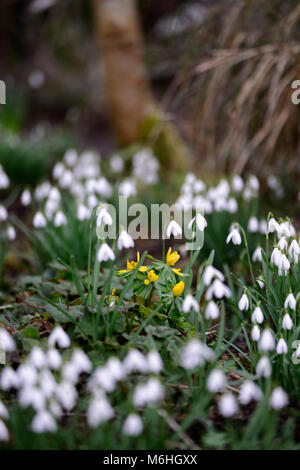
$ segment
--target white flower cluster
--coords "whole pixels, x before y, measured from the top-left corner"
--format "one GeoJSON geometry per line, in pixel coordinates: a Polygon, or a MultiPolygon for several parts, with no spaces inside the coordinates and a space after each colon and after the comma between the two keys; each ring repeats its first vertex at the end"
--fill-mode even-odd
{"type": "MultiPolygon", "coordinates": [[[[31,426],[32,430],[37,433],[52,432],[57,431],[57,421],[76,406],[78,395],[77,385],[82,385],[81,377],[83,373],[89,375],[86,388],[91,397],[87,412],[87,422],[90,427],[95,428],[101,423],[109,420],[115,416],[115,412],[106,394],[115,392],[118,382],[125,380],[132,373],[150,375],[146,383],[137,384],[132,395],[132,404],[138,410],[148,405],[154,404],[164,398],[164,389],[157,377],[161,372],[163,367],[162,359],[157,351],[153,350],[145,355],[135,349],[130,349],[122,362],[116,357],[109,358],[105,364],[94,369],[87,355],[80,349],[74,349],[67,361],[57,348],[65,349],[71,346],[70,338],[61,327],[57,325],[49,335],[47,351],[35,346],[31,351],[26,360],[15,369],[10,366],[4,368],[0,376],[0,387],[3,391],[16,390],[20,407],[25,408],[30,406],[36,411],[31,426]]],[[[143,426],[140,416],[132,412],[126,419],[123,426],[124,433],[134,436],[142,432],[143,426]]],[[[0,348],[9,353],[15,349],[15,343],[7,331],[1,327],[0,332],[0,348]]],[[[0,401],[0,440],[8,440],[9,434],[4,420],[8,420],[8,412],[0,401]]]]}
{"type": "Polygon", "coordinates": [[[273,218],[271,218],[268,224],[268,233],[272,233],[275,232],[277,236],[277,243],[274,244],[273,250],[271,256],[271,263],[277,267],[279,276],[287,276],[292,264],[298,264],[300,251],[299,241],[296,240],[296,231],[290,221],[278,222],[273,218]]]}

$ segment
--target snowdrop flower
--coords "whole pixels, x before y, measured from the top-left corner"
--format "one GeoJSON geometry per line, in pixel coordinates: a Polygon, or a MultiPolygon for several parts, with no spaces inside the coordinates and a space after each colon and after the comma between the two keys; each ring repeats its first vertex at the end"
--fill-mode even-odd
{"type": "Polygon", "coordinates": [[[15,240],[16,236],[16,232],[14,227],[13,226],[9,226],[7,229],[7,237],[9,241],[11,241],[15,240]]]}
{"type": "Polygon", "coordinates": [[[40,410],[35,416],[32,422],[31,428],[35,433],[39,433],[40,434],[46,432],[55,432],[57,428],[56,422],[52,415],[47,411],[45,410],[40,410]]]}
{"type": "Polygon", "coordinates": [[[156,374],[160,373],[163,368],[163,363],[160,354],[155,350],[153,350],[149,352],[146,357],[147,362],[147,366],[148,372],[151,372],[156,374]]]}
{"type": "Polygon", "coordinates": [[[207,266],[204,271],[203,276],[203,278],[205,286],[209,286],[211,283],[214,277],[218,278],[220,281],[224,281],[224,275],[218,270],[212,266],[207,266]]]}
{"type": "Polygon", "coordinates": [[[199,312],[200,310],[199,305],[195,298],[190,294],[188,294],[185,298],[183,302],[182,307],[184,313],[187,313],[193,310],[196,312],[199,312]]]}
{"type": "Polygon", "coordinates": [[[268,234],[267,233],[267,221],[263,219],[262,221],[261,219],[260,226],[260,233],[264,235],[268,234]]]}
{"type": "Polygon", "coordinates": [[[77,163],[78,159],[78,155],[76,150],[74,149],[68,149],[64,155],[63,159],[67,166],[72,167],[77,163]]]}
{"type": "Polygon", "coordinates": [[[270,397],[270,407],[276,410],[282,409],[288,405],[288,396],[286,392],[280,387],[277,387],[273,389],[273,390],[270,397]]]}
{"type": "Polygon", "coordinates": [[[288,271],[290,268],[290,263],[288,259],[284,253],[281,253],[281,257],[279,258],[278,265],[278,272],[279,276],[287,276],[288,271]]]}
{"type": "Polygon", "coordinates": [[[65,215],[62,211],[58,211],[55,215],[54,220],[54,225],[55,227],[59,227],[67,224],[67,219],[65,215]]]}
{"type": "Polygon", "coordinates": [[[53,169],[52,174],[53,178],[56,179],[56,180],[61,178],[65,170],[65,167],[63,163],[61,162],[57,162],[59,163],[56,163],[53,169]]]}
{"type": "Polygon", "coordinates": [[[256,367],[256,371],[257,377],[262,377],[266,378],[270,377],[270,376],[272,372],[272,367],[269,358],[266,356],[262,356],[258,362],[256,367]]]}
{"type": "Polygon", "coordinates": [[[239,231],[238,228],[233,228],[229,234],[226,239],[226,240],[227,245],[231,240],[234,245],[240,245],[242,241],[242,239],[239,231]]]}
{"type": "Polygon", "coordinates": [[[202,214],[198,213],[197,214],[197,215],[191,219],[188,225],[189,230],[190,229],[194,228],[193,227],[194,222],[196,222],[196,227],[197,227],[199,231],[203,232],[204,230],[207,226],[207,222],[205,218],[202,214]]]}
{"type": "Polygon", "coordinates": [[[4,206],[0,205],[0,222],[2,222],[6,220],[7,220],[8,214],[7,215],[7,210],[4,206]]]}
{"type": "Polygon", "coordinates": [[[39,211],[34,215],[33,222],[33,226],[36,228],[44,228],[46,226],[47,222],[45,216],[39,211]]]}
{"type": "Polygon", "coordinates": [[[251,336],[252,340],[258,342],[260,338],[260,330],[258,326],[259,325],[254,325],[251,332],[251,336]]]}
{"type": "Polygon", "coordinates": [[[300,252],[300,247],[296,239],[293,239],[293,240],[291,243],[288,251],[289,253],[290,260],[296,262],[294,263],[298,263],[300,252]]]}
{"type": "Polygon", "coordinates": [[[255,233],[259,231],[259,222],[257,218],[253,216],[249,219],[247,228],[249,232],[255,233]]]}
{"type": "Polygon", "coordinates": [[[9,441],[9,433],[7,428],[4,422],[0,419],[0,441],[6,442],[9,441]]]}
{"type": "Polygon", "coordinates": [[[27,206],[30,205],[31,201],[32,200],[30,191],[27,189],[26,189],[22,192],[21,196],[20,201],[21,199],[21,203],[23,206],[27,206]]]}
{"type": "Polygon", "coordinates": [[[283,251],[285,251],[287,249],[288,245],[287,241],[285,236],[282,236],[278,242],[277,244],[279,249],[283,251]]]}
{"type": "Polygon", "coordinates": [[[265,285],[262,277],[260,277],[256,280],[260,288],[263,289],[265,285]]]}
{"type": "Polygon", "coordinates": [[[276,245],[271,254],[271,259],[270,257],[271,263],[272,264],[278,266],[280,258],[281,258],[281,252],[276,245]]]}
{"type": "Polygon", "coordinates": [[[257,305],[252,314],[251,319],[253,323],[257,322],[255,323],[261,324],[264,320],[263,312],[262,311],[259,305],[257,305]]]}
{"type": "Polygon", "coordinates": [[[244,292],[241,297],[238,304],[239,310],[244,311],[249,309],[249,299],[246,293],[244,292]]]}
{"type": "Polygon", "coordinates": [[[141,419],[139,415],[132,413],[127,417],[123,424],[123,428],[122,429],[124,434],[130,436],[137,436],[141,434],[143,430],[143,424],[141,419]]]}
{"type": "Polygon", "coordinates": [[[119,359],[115,357],[110,357],[112,358],[109,358],[106,364],[106,366],[114,380],[118,381],[123,379],[125,375],[125,371],[123,365],[119,359]]]}
{"type": "Polygon", "coordinates": [[[11,352],[15,350],[15,343],[13,339],[10,334],[6,331],[6,329],[0,327],[0,349],[5,352],[11,352]]]}
{"type": "Polygon", "coordinates": [[[113,261],[115,260],[115,256],[113,251],[110,246],[106,243],[103,243],[100,248],[97,255],[97,258],[100,263],[102,262],[106,262],[109,260],[113,261]]]}
{"type": "Polygon", "coordinates": [[[182,367],[189,370],[190,369],[204,365],[206,361],[214,360],[215,355],[212,349],[207,346],[197,339],[193,339],[182,348],[181,353],[180,363],[182,367]]]}
{"type": "Polygon", "coordinates": [[[85,205],[81,204],[80,203],[77,209],[77,218],[79,221],[83,221],[84,220],[89,219],[90,215],[90,211],[85,205]]]}
{"type": "Polygon", "coordinates": [[[21,387],[27,387],[32,386],[37,382],[38,378],[38,373],[36,369],[33,365],[29,363],[25,363],[20,365],[17,370],[18,377],[20,382],[21,387]]]}
{"type": "Polygon", "coordinates": [[[225,388],[227,384],[227,380],[225,374],[219,369],[214,369],[207,378],[206,385],[207,390],[211,392],[212,393],[216,393],[221,391],[225,388]]]}
{"type": "Polygon", "coordinates": [[[133,247],[134,247],[134,242],[131,236],[124,230],[122,230],[119,236],[117,243],[118,249],[121,250],[124,248],[127,249],[133,247]]]}
{"type": "Polygon", "coordinates": [[[243,179],[238,175],[234,175],[234,176],[232,180],[232,187],[234,192],[239,193],[243,190],[244,184],[243,179]]]}
{"type": "Polygon", "coordinates": [[[205,318],[207,319],[211,319],[213,320],[218,318],[220,314],[219,309],[216,303],[212,300],[210,300],[207,305],[205,309],[205,318]]]}
{"type": "Polygon", "coordinates": [[[77,384],[79,380],[80,372],[76,366],[75,364],[70,361],[63,365],[62,372],[62,376],[65,381],[73,384],[77,384]]]}
{"type": "Polygon", "coordinates": [[[61,326],[56,326],[52,331],[49,336],[48,340],[48,344],[52,347],[56,345],[61,348],[66,348],[70,347],[71,342],[69,337],[66,332],[65,332],[61,326]]]}
{"type": "Polygon", "coordinates": [[[275,219],[273,218],[272,217],[269,221],[268,226],[268,233],[272,233],[276,231],[277,233],[279,230],[279,225],[275,219]]]}
{"type": "Polygon", "coordinates": [[[218,406],[220,414],[225,417],[230,417],[237,413],[239,409],[237,401],[234,396],[231,392],[230,392],[223,394],[222,397],[221,396],[218,406]]]}
{"type": "Polygon", "coordinates": [[[39,369],[47,365],[47,361],[46,356],[42,349],[38,347],[34,347],[31,351],[28,358],[30,364],[38,369],[39,369]]]}
{"type": "Polygon", "coordinates": [[[0,401],[0,418],[5,419],[5,420],[9,418],[9,415],[7,410],[4,404],[0,401]]]}
{"type": "Polygon", "coordinates": [[[75,388],[74,385],[66,381],[64,381],[57,385],[56,392],[56,396],[58,400],[64,409],[69,410],[70,410],[75,407],[77,397],[77,393],[75,388]]]}
{"type": "Polygon", "coordinates": [[[252,381],[248,380],[246,380],[241,386],[239,395],[239,399],[240,403],[244,405],[248,405],[251,401],[256,401],[256,402],[261,400],[263,396],[263,394],[259,386],[252,381]]]}
{"type": "Polygon", "coordinates": [[[110,214],[107,210],[102,204],[97,210],[96,213],[96,225],[99,226],[103,223],[105,225],[111,226],[114,223],[110,214]]]}
{"type": "Polygon", "coordinates": [[[138,408],[142,407],[148,404],[152,404],[164,398],[164,389],[161,384],[159,380],[155,378],[150,378],[145,384],[141,384],[137,385],[133,395],[133,401],[134,405],[138,408]]]}
{"type": "Polygon", "coordinates": [[[20,384],[20,383],[18,375],[12,368],[7,366],[2,371],[2,373],[0,377],[0,385],[1,389],[6,391],[11,389],[13,388],[17,390],[20,384]]]}
{"type": "Polygon", "coordinates": [[[287,354],[288,350],[288,347],[286,341],[282,338],[280,338],[277,344],[276,351],[278,355],[285,354],[287,354]]]}
{"type": "Polygon", "coordinates": [[[235,198],[229,198],[227,202],[227,208],[228,212],[233,213],[237,212],[238,208],[238,204],[235,198]]]}
{"type": "Polygon", "coordinates": [[[120,183],[119,188],[119,193],[121,196],[128,197],[136,195],[136,189],[135,184],[132,180],[128,179],[127,179],[120,183]]]}
{"type": "Polygon", "coordinates": [[[10,181],[7,175],[4,171],[1,165],[0,166],[0,189],[7,189],[9,187],[10,183],[10,181]]]}
{"type": "Polygon", "coordinates": [[[148,369],[148,365],[147,361],[141,352],[136,349],[132,349],[130,350],[129,350],[124,359],[123,364],[124,368],[127,373],[133,372],[137,371],[135,372],[147,373],[148,369]]]}
{"type": "Polygon", "coordinates": [[[45,408],[45,404],[46,400],[43,391],[39,388],[37,387],[27,386],[19,390],[20,391],[18,397],[19,403],[22,408],[26,408],[30,406],[31,406],[37,411],[42,410],[45,408]]]}
{"type": "Polygon", "coordinates": [[[292,310],[294,310],[296,307],[296,300],[292,292],[290,292],[287,297],[284,303],[284,308],[287,309],[288,307],[292,310]]]}
{"type": "Polygon", "coordinates": [[[231,290],[223,283],[218,279],[215,279],[208,289],[207,288],[206,297],[207,300],[211,300],[213,296],[219,299],[223,298],[224,296],[227,297],[231,297],[231,290]]]}
{"type": "Polygon", "coordinates": [[[99,385],[106,392],[112,392],[115,390],[116,386],[116,381],[112,375],[111,374],[109,369],[105,366],[101,367],[98,367],[95,371],[93,375],[92,381],[92,385],[99,385]]]}
{"type": "Polygon", "coordinates": [[[292,319],[288,313],[286,313],[283,318],[282,323],[282,328],[286,330],[291,330],[293,327],[293,323],[292,319]]]}
{"type": "Polygon", "coordinates": [[[91,371],[92,367],[91,361],[85,353],[85,352],[80,349],[75,349],[72,354],[71,359],[71,363],[75,366],[79,373],[80,374],[84,372],[88,373],[89,372],[91,371]]]}
{"type": "Polygon", "coordinates": [[[62,364],[62,358],[60,354],[57,350],[57,349],[52,348],[48,350],[47,355],[47,364],[50,369],[56,370],[60,368],[62,364]]]}
{"type": "Polygon", "coordinates": [[[105,422],[113,418],[115,414],[113,409],[108,401],[104,395],[99,397],[95,397],[91,402],[88,408],[87,418],[88,424],[91,428],[95,428],[99,426],[103,422],[105,422]]]}
{"type": "Polygon", "coordinates": [[[266,329],[262,332],[261,337],[259,343],[259,350],[265,352],[270,351],[275,349],[275,341],[273,333],[270,329],[266,329]]]}
{"type": "Polygon", "coordinates": [[[168,225],[167,229],[166,230],[166,234],[167,238],[170,238],[171,234],[175,237],[177,236],[181,236],[182,234],[182,230],[179,224],[174,220],[172,220],[168,225]]]}
{"type": "Polygon", "coordinates": [[[252,258],[253,262],[257,262],[255,261],[261,262],[262,260],[262,249],[261,247],[257,247],[254,252],[252,258]]]}
{"type": "Polygon", "coordinates": [[[60,188],[65,189],[69,188],[72,184],[74,180],[74,176],[71,170],[65,170],[60,178],[58,182],[58,186],[59,184],[60,188]]]}
{"type": "Polygon", "coordinates": [[[113,155],[110,159],[110,167],[113,172],[118,173],[122,172],[124,168],[124,163],[122,157],[118,155],[113,155]]]}

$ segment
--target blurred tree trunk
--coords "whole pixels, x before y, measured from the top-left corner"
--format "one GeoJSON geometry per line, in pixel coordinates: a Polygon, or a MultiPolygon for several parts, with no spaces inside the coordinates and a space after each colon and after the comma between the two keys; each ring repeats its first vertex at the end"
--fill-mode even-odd
{"type": "Polygon", "coordinates": [[[106,82],[109,108],[116,133],[121,145],[128,145],[141,141],[153,143],[154,151],[163,162],[182,169],[187,166],[187,150],[175,129],[170,123],[166,123],[162,112],[152,96],[143,58],[143,39],[136,7],[135,0],[94,0],[98,34],[106,75],[106,82]]]}

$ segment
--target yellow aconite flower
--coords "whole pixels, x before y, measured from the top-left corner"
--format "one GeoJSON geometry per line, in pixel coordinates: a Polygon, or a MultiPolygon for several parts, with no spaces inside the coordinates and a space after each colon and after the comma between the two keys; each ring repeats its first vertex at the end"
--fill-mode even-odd
{"type": "Polygon", "coordinates": [[[157,275],[153,269],[148,272],[148,280],[147,278],[144,282],[145,285],[149,285],[151,281],[152,282],[156,282],[157,281],[159,276],[157,275]]]}
{"type": "Polygon", "coordinates": [[[166,257],[166,261],[168,266],[174,266],[180,258],[180,256],[177,251],[172,252],[171,247],[168,250],[166,257]]]}
{"type": "Polygon", "coordinates": [[[180,281],[180,282],[176,284],[173,288],[173,295],[176,296],[180,296],[182,293],[185,287],[185,283],[182,281],[180,281]]]}
{"type": "Polygon", "coordinates": [[[181,268],[171,268],[171,269],[175,274],[180,276],[184,276],[183,272],[182,274],[181,272],[181,268]]]}
{"type": "MultiPolygon", "coordinates": [[[[137,261],[131,261],[127,260],[127,269],[123,270],[120,270],[117,272],[122,273],[127,273],[134,270],[138,264],[140,260],[140,255],[138,251],[137,254],[137,261]]],[[[148,267],[146,266],[141,266],[139,269],[140,272],[146,272],[148,269],[148,267]]]]}

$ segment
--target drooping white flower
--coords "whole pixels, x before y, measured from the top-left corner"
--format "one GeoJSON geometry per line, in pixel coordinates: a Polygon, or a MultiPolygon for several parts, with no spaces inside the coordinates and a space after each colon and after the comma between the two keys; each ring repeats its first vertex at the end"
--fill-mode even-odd
{"type": "Polygon", "coordinates": [[[175,220],[171,220],[167,227],[166,232],[167,239],[168,238],[170,238],[171,234],[175,237],[177,236],[181,236],[182,234],[182,230],[180,226],[175,220]]]}
{"type": "Polygon", "coordinates": [[[88,425],[92,428],[98,427],[100,423],[106,422],[114,417],[115,413],[111,405],[107,399],[104,395],[100,395],[100,396],[93,399],[89,405],[88,410],[87,417],[88,425]]]}
{"type": "Polygon", "coordinates": [[[24,363],[19,366],[17,370],[18,377],[20,382],[20,385],[25,388],[31,387],[31,386],[35,385],[38,379],[38,374],[37,370],[34,365],[33,365],[29,363],[24,363]]]}
{"type": "Polygon", "coordinates": [[[287,276],[288,272],[288,271],[290,268],[290,263],[288,259],[284,253],[281,253],[281,256],[279,257],[278,264],[278,272],[279,276],[287,276]]]}
{"type": "Polygon", "coordinates": [[[260,227],[258,219],[254,216],[251,216],[248,222],[248,226],[247,227],[248,231],[254,233],[258,232],[260,227]]]}
{"type": "Polygon", "coordinates": [[[5,352],[10,352],[14,351],[16,347],[13,339],[6,329],[0,327],[0,349],[5,352]]]}
{"type": "Polygon", "coordinates": [[[268,223],[268,233],[272,233],[276,231],[277,233],[279,230],[279,225],[277,221],[273,218],[271,218],[268,223]]]}
{"type": "Polygon", "coordinates": [[[149,352],[146,357],[147,363],[148,372],[154,373],[156,374],[160,373],[163,368],[163,363],[160,354],[155,350],[153,350],[149,352]]]}
{"type": "Polygon", "coordinates": [[[258,362],[256,367],[256,371],[257,377],[262,377],[266,378],[270,377],[270,376],[272,372],[272,367],[269,358],[266,356],[262,356],[258,362]]]}
{"type": "Polygon", "coordinates": [[[67,219],[65,215],[62,211],[58,211],[55,215],[54,220],[54,225],[55,227],[59,227],[67,224],[67,219]]]}
{"type": "Polygon", "coordinates": [[[193,310],[196,312],[198,312],[200,311],[199,304],[194,297],[190,294],[187,294],[185,298],[182,305],[182,309],[184,313],[187,313],[193,310]]]}
{"type": "Polygon", "coordinates": [[[48,341],[49,346],[53,347],[57,345],[58,347],[62,348],[66,348],[70,347],[71,342],[69,337],[67,333],[65,332],[61,326],[56,326],[52,331],[49,336],[48,341]]]}
{"type": "Polygon", "coordinates": [[[244,182],[242,178],[238,175],[234,175],[232,181],[232,187],[234,192],[239,193],[243,190],[244,186],[244,182]]]}
{"type": "Polygon", "coordinates": [[[193,339],[184,346],[181,351],[181,356],[180,363],[182,367],[189,370],[200,366],[204,365],[206,361],[213,360],[215,356],[214,351],[205,344],[197,339],[193,339]]]}
{"type": "Polygon", "coordinates": [[[238,228],[233,228],[229,234],[226,239],[226,240],[227,245],[231,240],[234,245],[240,245],[242,241],[242,239],[239,231],[238,228]]]}
{"type": "Polygon", "coordinates": [[[205,286],[209,286],[211,283],[214,277],[218,278],[220,281],[224,281],[224,275],[217,269],[210,265],[206,267],[203,273],[203,278],[205,286]]]}
{"type": "Polygon", "coordinates": [[[39,211],[34,215],[33,222],[33,226],[36,228],[44,228],[47,224],[47,222],[45,216],[39,211]]]}
{"type": "Polygon", "coordinates": [[[257,247],[254,252],[252,256],[252,257],[253,262],[257,262],[255,261],[261,262],[262,260],[262,249],[261,247],[257,247]]]}
{"type": "Polygon", "coordinates": [[[293,323],[292,319],[288,313],[286,313],[283,318],[282,323],[282,328],[286,330],[291,330],[293,327],[293,323]]]}
{"type": "Polygon", "coordinates": [[[140,416],[134,413],[129,414],[123,424],[123,428],[122,429],[124,434],[130,436],[137,436],[141,434],[143,430],[143,424],[141,419],[140,416]]]}
{"type": "Polygon", "coordinates": [[[207,222],[205,218],[202,214],[198,213],[197,214],[197,215],[191,219],[188,225],[188,228],[191,229],[196,221],[196,227],[197,227],[199,231],[203,232],[204,230],[207,226],[207,222]]]}
{"type": "Polygon", "coordinates": [[[217,298],[218,299],[220,299],[224,297],[231,297],[231,291],[228,286],[226,286],[223,282],[218,279],[215,279],[206,292],[206,298],[207,300],[211,300],[213,296],[217,298]]]}
{"type": "Polygon", "coordinates": [[[86,205],[80,204],[79,204],[77,208],[77,218],[79,221],[83,221],[84,220],[89,219],[90,215],[90,209],[85,206],[86,205]]]}
{"type": "Polygon", "coordinates": [[[121,196],[128,197],[136,195],[136,189],[134,181],[130,179],[125,179],[127,180],[122,181],[119,186],[119,193],[121,196]]]}
{"type": "Polygon", "coordinates": [[[6,221],[8,216],[7,211],[7,210],[4,206],[0,205],[0,222],[6,221]]]}
{"type": "Polygon", "coordinates": [[[95,371],[93,375],[92,381],[92,385],[97,385],[101,387],[105,392],[112,392],[115,390],[116,386],[116,381],[115,379],[110,372],[110,371],[107,366],[101,366],[103,367],[98,367],[95,371]]]}
{"type": "Polygon", "coordinates": [[[101,264],[101,262],[106,262],[109,260],[113,261],[115,260],[115,256],[113,251],[110,246],[106,243],[103,243],[100,248],[97,255],[98,260],[101,264]]]}
{"type": "Polygon", "coordinates": [[[292,292],[290,292],[286,298],[285,300],[284,307],[286,310],[288,307],[292,310],[294,310],[296,306],[296,300],[292,292]]]}
{"type": "Polygon", "coordinates": [[[32,386],[27,386],[20,389],[18,397],[19,403],[22,408],[26,408],[30,406],[32,406],[34,410],[39,411],[39,410],[43,410],[45,407],[46,399],[43,392],[40,387],[32,386]]]}
{"type": "Polygon", "coordinates": [[[287,354],[288,350],[288,347],[286,341],[282,338],[280,338],[277,344],[276,351],[278,355],[285,354],[287,354]]]}
{"type": "Polygon", "coordinates": [[[122,230],[120,234],[118,239],[117,244],[119,250],[122,250],[123,248],[128,249],[132,247],[134,247],[134,241],[132,237],[124,230],[122,230]]]}
{"type": "Polygon", "coordinates": [[[270,260],[271,260],[271,264],[278,266],[280,258],[281,258],[281,252],[276,245],[272,252],[270,260]]]}
{"type": "Polygon", "coordinates": [[[62,364],[62,358],[58,350],[53,348],[52,348],[48,350],[47,355],[47,364],[50,369],[56,370],[60,368],[62,364]]]}
{"type": "Polygon", "coordinates": [[[7,237],[9,241],[11,241],[15,240],[16,236],[16,232],[14,227],[13,226],[9,226],[7,229],[7,237]]]}
{"type": "Polygon", "coordinates": [[[251,319],[253,323],[256,323],[261,324],[264,320],[264,316],[262,311],[259,305],[257,305],[252,314],[251,319]]]}
{"type": "Polygon", "coordinates": [[[37,413],[33,419],[31,426],[31,428],[35,433],[39,433],[39,434],[47,432],[54,432],[58,429],[57,428],[56,422],[52,414],[45,410],[42,410],[37,413]]]}
{"type": "Polygon", "coordinates": [[[278,242],[277,243],[278,248],[283,251],[285,251],[287,249],[288,245],[288,243],[285,236],[282,236],[278,242]]]}
{"type": "Polygon", "coordinates": [[[260,330],[258,326],[258,325],[255,324],[252,329],[251,332],[251,336],[252,340],[258,342],[260,338],[260,330]]]}
{"type": "Polygon", "coordinates": [[[216,303],[212,300],[210,300],[207,304],[205,310],[205,318],[207,319],[211,319],[213,320],[218,318],[220,314],[220,312],[218,307],[216,303]]]}
{"type": "Polygon", "coordinates": [[[12,388],[17,389],[19,388],[20,383],[18,375],[15,371],[15,370],[8,366],[2,370],[2,372],[0,378],[0,387],[1,389],[6,391],[12,389],[12,388]]]}
{"type": "Polygon", "coordinates": [[[56,388],[56,397],[63,408],[67,410],[71,410],[75,406],[77,397],[77,393],[76,389],[72,383],[66,381],[62,381],[64,382],[59,383],[56,388]]]}
{"type": "Polygon", "coordinates": [[[0,189],[7,189],[9,187],[10,183],[10,181],[1,164],[0,166],[0,189]]]}
{"type": "Polygon", "coordinates": [[[32,199],[30,191],[27,189],[26,189],[22,192],[21,197],[21,203],[23,206],[27,206],[30,205],[32,199]]]}
{"type": "Polygon", "coordinates": [[[111,226],[113,223],[112,217],[104,205],[100,205],[97,210],[96,213],[96,225],[99,226],[103,223],[105,225],[111,226]]]}
{"type": "Polygon", "coordinates": [[[291,243],[288,251],[289,253],[290,260],[296,262],[294,263],[298,263],[300,252],[300,248],[299,244],[296,239],[293,239],[291,243]]]}
{"type": "Polygon", "coordinates": [[[0,441],[5,442],[9,441],[9,433],[7,428],[4,422],[0,419],[0,441]]]}
{"type": "Polygon", "coordinates": [[[275,349],[275,341],[273,333],[270,329],[267,328],[262,332],[261,337],[259,341],[259,350],[264,352],[271,351],[275,349]]]}
{"type": "Polygon", "coordinates": [[[0,418],[5,419],[3,420],[7,420],[9,416],[8,412],[5,406],[2,402],[1,400],[0,402],[0,418]]]}
{"type": "Polygon", "coordinates": [[[282,409],[283,408],[287,406],[289,401],[287,393],[280,387],[277,387],[273,389],[273,390],[270,397],[270,407],[276,410],[282,409]]]}
{"type": "Polygon", "coordinates": [[[261,400],[263,396],[263,394],[259,386],[252,381],[248,380],[246,380],[241,386],[239,395],[239,399],[240,403],[244,405],[248,405],[251,401],[256,401],[256,402],[261,400]]]}
{"type": "Polygon", "coordinates": [[[140,351],[136,349],[130,349],[126,355],[124,359],[123,364],[124,368],[127,373],[136,372],[147,373],[148,369],[148,364],[146,359],[140,351]]]}
{"type": "Polygon", "coordinates": [[[46,355],[42,349],[40,347],[36,346],[32,348],[28,357],[29,361],[30,364],[38,369],[39,369],[47,365],[47,360],[46,355]]]}
{"type": "Polygon", "coordinates": [[[230,417],[237,413],[239,409],[237,401],[233,394],[230,392],[225,393],[221,396],[218,406],[220,414],[225,417],[230,417]]]}
{"type": "Polygon", "coordinates": [[[249,309],[249,299],[246,293],[244,292],[241,297],[238,304],[239,310],[244,311],[249,309]]]}
{"type": "Polygon", "coordinates": [[[136,407],[140,408],[148,404],[152,404],[163,399],[165,394],[164,389],[162,385],[158,379],[154,378],[150,378],[145,384],[139,384],[135,389],[133,396],[133,402],[136,407]]]}
{"type": "Polygon", "coordinates": [[[106,366],[114,380],[118,381],[123,379],[126,373],[124,369],[124,367],[122,363],[118,358],[114,357],[110,357],[107,362],[106,366]]]}
{"type": "Polygon", "coordinates": [[[116,154],[117,155],[113,155],[110,159],[110,166],[111,170],[115,173],[119,173],[123,171],[124,165],[124,164],[123,160],[121,156],[116,154]]]}
{"type": "Polygon", "coordinates": [[[209,376],[208,377],[206,383],[206,389],[212,393],[217,393],[221,391],[225,388],[227,384],[227,380],[225,374],[219,369],[213,369],[209,376]]]}

